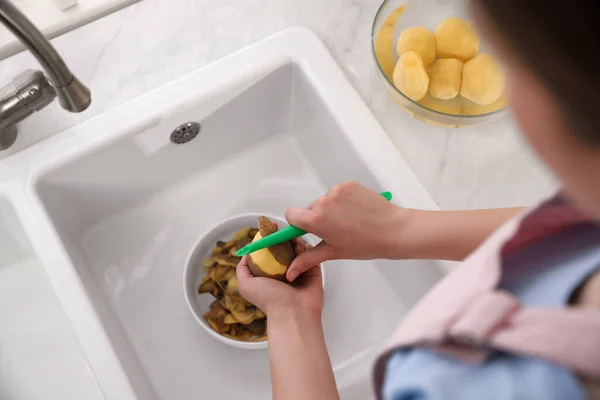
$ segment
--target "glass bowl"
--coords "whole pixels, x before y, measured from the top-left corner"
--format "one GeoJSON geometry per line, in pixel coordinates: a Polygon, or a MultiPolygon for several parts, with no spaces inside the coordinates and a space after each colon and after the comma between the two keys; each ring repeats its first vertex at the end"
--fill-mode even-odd
{"type": "MultiPolygon", "coordinates": [[[[398,106],[411,114],[416,118],[431,123],[447,127],[458,127],[474,125],[500,117],[505,114],[508,107],[506,91],[498,101],[486,106],[482,106],[468,100],[459,95],[453,100],[439,100],[432,97],[429,93],[422,99],[418,101],[413,101],[396,88],[393,82],[393,71],[399,57],[396,52],[396,43],[401,32],[406,28],[418,26],[426,26],[432,33],[442,20],[452,17],[459,17],[470,21],[464,0],[384,0],[377,12],[372,27],[371,36],[372,52],[377,68],[378,74],[385,89],[391,98],[398,106]]],[[[482,42],[479,54],[487,51],[482,42]]]]}

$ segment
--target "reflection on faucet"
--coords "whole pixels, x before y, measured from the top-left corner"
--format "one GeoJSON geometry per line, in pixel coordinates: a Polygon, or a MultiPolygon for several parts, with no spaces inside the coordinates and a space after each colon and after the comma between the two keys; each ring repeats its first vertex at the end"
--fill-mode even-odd
{"type": "Polygon", "coordinates": [[[6,86],[0,89],[0,150],[4,150],[12,145],[16,139],[17,130],[16,124],[48,105],[57,97],[61,107],[70,112],[81,112],[88,108],[91,102],[91,91],[77,79],[69,69],[55,49],[45,38],[39,30],[8,0],[0,0],[0,20],[32,53],[43,67],[48,78],[40,71],[28,70],[18,75],[6,86]]]}

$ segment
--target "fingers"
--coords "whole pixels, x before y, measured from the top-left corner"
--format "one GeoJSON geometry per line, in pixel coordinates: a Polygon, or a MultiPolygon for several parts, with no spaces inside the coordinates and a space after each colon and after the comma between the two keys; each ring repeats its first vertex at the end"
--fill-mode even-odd
{"type": "Polygon", "coordinates": [[[295,281],[297,283],[305,279],[311,279],[318,278],[320,281],[322,278],[322,273],[321,266],[319,265],[315,265],[305,272],[298,277],[295,281]]]}
{"type": "Polygon", "coordinates": [[[311,247],[311,246],[307,244],[300,238],[296,238],[291,240],[295,255],[298,256],[303,253],[306,249],[311,247]]]}
{"type": "Polygon", "coordinates": [[[247,257],[249,256],[244,256],[237,266],[236,269],[236,274],[239,285],[242,291],[246,290],[251,284],[252,280],[254,276],[250,270],[247,263],[247,257]]]}
{"type": "Polygon", "coordinates": [[[290,208],[286,210],[285,217],[290,224],[295,226],[306,231],[309,229],[308,216],[310,215],[310,211],[306,209],[302,208],[290,208]]]}
{"type": "Polygon", "coordinates": [[[322,241],[320,244],[313,248],[309,248],[300,254],[294,259],[287,272],[286,277],[289,282],[293,282],[300,274],[325,261],[333,259],[334,256],[332,247],[322,241]]]}

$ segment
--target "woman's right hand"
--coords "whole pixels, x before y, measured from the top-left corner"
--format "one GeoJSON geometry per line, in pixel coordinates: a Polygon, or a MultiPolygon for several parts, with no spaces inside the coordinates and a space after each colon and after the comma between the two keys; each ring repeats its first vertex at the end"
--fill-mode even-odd
{"type": "Polygon", "coordinates": [[[409,210],[392,205],[378,193],[368,189],[355,182],[347,182],[341,185],[333,187],[326,195],[317,199],[306,208],[292,208],[287,210],[286,218],[289,223],[317,236],[324,240],[320,244],[298,256],[293,262],[287,272],[287,280],[292,281],[301,273],[322,262],[337,259],[359,259],[400,258],[401,250],[397,248],[401,240],[404,223],[408,216],[409,210]]]}

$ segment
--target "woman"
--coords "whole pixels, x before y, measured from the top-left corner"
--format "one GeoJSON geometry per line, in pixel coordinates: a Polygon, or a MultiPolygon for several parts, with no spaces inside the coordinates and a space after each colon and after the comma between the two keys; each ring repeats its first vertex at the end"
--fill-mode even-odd
{"type": "Polygon", "coordinates": [[[334,399],[339,398],[324,342],[321,321],[323,298],[319,269],[313,266],[331,259],[433,259],[464,260],[463,264],[445,278],[404,319],[375,366],[374,380],[378,398],[397,399],[599,399],[600,359],[600,130],[595,123],[600,111],[599,3],[591,0],[568,2],[559,7],[538,0],[471,0],[475,23],[506,67],[512,110],[528,143],[564,184],[564,192],[531,210],[512,209],[436,212],[402,209],[389,204],[377,194],[353,182],[336,187],[305,209],[291,209],[285,214],[289,222],[322,238],[323,242],[310,250],[301,242],[296,243],[299,255],[286,274],[292,285],[252,276],[244,259],[237,268],[242,295],[267,313],[273,390],[275,399],[334,399]]]}

